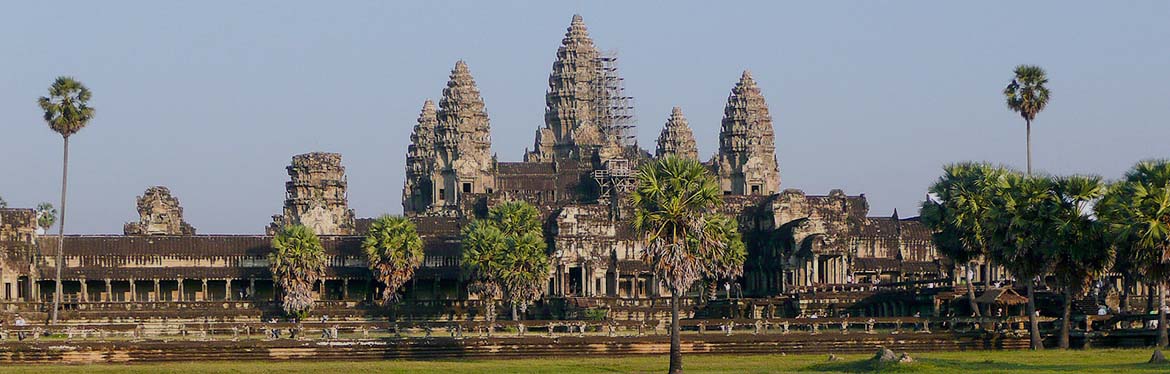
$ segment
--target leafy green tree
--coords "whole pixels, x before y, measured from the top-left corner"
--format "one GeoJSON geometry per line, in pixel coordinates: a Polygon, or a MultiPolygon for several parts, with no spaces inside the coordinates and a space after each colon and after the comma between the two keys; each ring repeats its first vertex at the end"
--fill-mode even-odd
{"type": "Polygon", "coordinates": [[[7,203],[3,198],[4,197],[0,196],[0,208],[7,208],[8,204],[7,203]]]}
{"type": "Polygon", "coordinates": [[[637,184],[632,195],[634,211],[633,226],[643,237],[647,245],[643,253],[643,259],[650,267],[655,276],[671,292],[671,344],[669,373],[682,373],[682,361],[679,325],[679,300],[698,279],[711,274],[737,274],[742,270],[743,254],[738,252],[740,244],[729,244],[727,223],[714,219],[714,208],[721,203],[721,194],[717,182],[698,161],[673,157],[667,157],[642,166],[636,176],[637,184]]]}
{"type": "Polygon", "coordinates": [[[1036,279],[1046,274],[1052,267],[1047,254],[1048,250],[1054,243],[1054,234],[1060,222],[1055,218],[1060,201],[1053,192],[1057,186],[1052,178],[1027,176],[1011,173],[1006,178],[1006,187],[998,193],[993,204],[990,225],[990,255],[1016,278],[1023,281],[1027,290],[1027,311],[1029,320],[1032,349],[1042,349],[1043,345],[1038,328],[1034,291],[1036,279]]]}
{"type": "Polygon", "coordinates": [[[40,228],[46,232],[47,232],[52,225],[56,222],[57,216],[57,211],[51,203],[43,202],[37,205],[36,211],[37,223],[40,228]]]}
{"type": "Polygon", "coordinates": [[[383,285],[382,300],[383,304],[397,300],[398,291],[401,286],[413,276],[416,269],[422,264],[424,257],[422,241],[413,222],[404,217],[384,215],[373,222],[362,244],[363,249],[367,257],[369,268],[373,271],[374,275],[383,285]]]}
{"type": "Polygon", "coordinates": [[[1018,113],[1026,122],[1027,164],[1027,174],[1032,175],[1031,148],[1031,125],[1037,114],[1045,109],[1050,97],[1050,91],[1046,86],[1048,79],[1044,70],[1038,66],[1026,65],[1018,65],[1014,71],[1014,79],[1003,91],[1008,108],[1018,113]]]}
{"type": "MultiPolygon", "coordinates": [[[[924,201],[921,210],[921,220],[932,232],[932,239],[937,247],[956,264],[962,264],[965,268],[964,274],[971,274],[974,261],[989,254],[989,233],[985,224],[991,219],[993,200],[1006,182],[1004,170],[986,163],[960,163],[944,166],[944,175],[927,190],[935,198],[924,201]]],[[[975,300],[975,294],[972,279],[967,279],[967,292],[971,310],[978,316],[980,312],[975,300]]]]}
{"type": "Polygon", "coordinates": [[[1082,295],[1094,280],[1105,272],[1110,267],[1113,257],[1113,251],[1106,238],[1103,225],[1091,217],[1091,208],[1105,192],[1105,185],[1100,177],[1092,176],[1070,176],[1055,179],[1054,192],[1056,198],[1055,213],[1051,217],[1055,222],[1051,245],[1047,246],[1047,256],[1052,265],[1052,275],[1058,289],[1062,291],[1064,300],[1059,347],[1065,349],[1069,348],[1069,334],[1071,323],[1072,303],[1076,296],[1082,295]]]}
{"type": "Polygon", "coordinates": [[[324,277],[326,268],[326,256],[320,240],[312,230],[302,225],[291,225],[283,228],[272,240],[273,251],[268,258],[274,282],[282,291],[282,307],[286,313],[293,316],[302,317],[312,309],[314,301],[312,293],[314,285],[324,277]]]}
{"type": "Polygon", "coordinates": [[[512,320],[518,320],[521,313],[526,313],[527,307],[541,297],[549,273],[550,261],[541,226],[540,213],[533,205],[524,202],[514,201],[500,204],[489,209],[488,218],[475,221],[464,230],[463,274],[471,281],[470,288],[484,299],[490,319],[495,317],[494,299],[501,296],[512,306],[512,320]]]}
{"type": "Polygon", "coordinates": [[[1166,314],[1162,312],[1166,307],[1166,284],[1170,279],[1170,160],[1150,160],[1140,162],[1128,171],[1123,179],[1111,186],[1095,208],[1097,216],[1106,225],[1119,257],[1134,265],[1146,282],[1156,285],[1159,297],[1158,328],[1158,347],[1167,346],[1166,314]]]}
{"type": "Polygon", "coordinates": [[[55,289],[51,322],[56,324],[62,295],[61,275],[63,263],[63,237],[65,228],[66,198],[69,152],[69,138],[85,127],[95,114],[94,108],[89,106],[88,102],[91,98],[91,92],[80,82],[71,77],[62,76],[57,78],[49,88],[49,96],[38,98],[38,105],[43,111],[43,118],[52,130],[61,135],[63,139],[63,159],[60,219],[56,256],[56,266],[55,289]]]}

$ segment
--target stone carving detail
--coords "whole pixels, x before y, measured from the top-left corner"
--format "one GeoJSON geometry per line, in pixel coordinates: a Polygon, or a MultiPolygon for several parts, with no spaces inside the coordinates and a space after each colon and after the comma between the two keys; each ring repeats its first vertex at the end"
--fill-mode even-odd
{"type": "Polygon", "coordinates": [[[752,77],[750,71],[744,71],[739,81],[730,94],[726,105],[719,138],[719,150],[714,162],[715,169],[725,193],[744,195],[768,195],[779,192],[780,178],[775,153],[774,129],[768,107],[758,87],[752,77]]]}
{"type": "Polygon", "coordinates": [[[671,115],[669,119],[666,123],[657,141],[656,157],[661,158],[670,155],[689,159],[698,160],[698,152],[696,142],[692,131],[689,126],[687,121],[679,107],[674,107],[671,115]]]}
{"type": "Polygon", "coordinates": [[[411,136],[411,143],[408,148],[405,178],[405,185],[403,191],[403,204],[405,212],[410,213],[424,211],[429,208],[433,201],[434,195],[433,189],[434,185],[430,179],[435,158],[435,132],[438,122],[437,111],[434,103],[428,99],[424,104],[411,136]]]}
{"type": "Polygon", "coordinates": [[[155,186],[147,189],[143,195],[137,197],[137,208],[140,218],[138,222],[129,222],[124,225],[124,235],[195,235],[195,229],[183,220],[183,210],[177,198],[173,197],[169,189],[163,186],[155,186]]]}
{"type": "Polygon", "coordinates": [[[273,216],[273,222],[267,229],[268,235],[274,235],[282,226],[298,224],[310,227],[317,235],[355,235],[355,221],[353,211],[347,207],[347,182],[340,154],[316,152],[294,156],[291,165],[286,168],[291,180],[286,183],[286,197],[283,214],[273,216]]]}

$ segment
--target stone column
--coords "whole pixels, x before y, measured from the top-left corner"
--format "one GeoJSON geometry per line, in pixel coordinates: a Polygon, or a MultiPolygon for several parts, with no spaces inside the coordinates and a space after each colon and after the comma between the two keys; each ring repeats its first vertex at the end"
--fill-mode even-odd
{"type": "Polygon", "coordinates": [[[202,294],[201,301],[209,301],[208,292],[207,279],[202,279],[201,282],[201,292],[202,294]]]}
{"type": "Polygon", "coordinates": [[[156,279],[153,280],[153,287],[154,285],[153,293],[154,291],[153,297],[153,301],[162,301],[161,292],[160,280],[156,278],[156,279]]]}
{"type": "Polygon", "coordinates": [[[342,295],[343,300],[349,300],[349,280],[348,278],[344,278],[342,279],[343,285],[343,297],[342,295]]]}
{"type": "Polygon", "coordinates": [[[112,298],[112,290],[111,279],[107,278],[105,280],[105,301],[110,302],[108,301],[113,301],[112,298]]]}
{"type": "Polygon", "coordinates": [[[255,278],[249,278],[249,282],[248,293],[251,298],[254,299],[256,294],[255,282],[255,278]]]}
{"type": "Polygon", "coordinates": [[[225,285],[224,289],[225,293],[224,300],[228,301],[232,300],[232,289],[231,285],[232,281],[229,277],[229,279],[225,279],[225,285]]]}
{"type": "MultiPolygon", "coordinates": [[[[80,280],[81,291],[80,300],[84,302],[88,302],[88,289],[85,277],[81,277],[80,280]]],[[[63,292],[62,290],[62,294],[63,296],[63,292]]]]}
{"type": "Polygon", "coordinates": [[[325,284],[326,280],[325,279],[321,279],[319,285],[319,295],[318,300],[326,300],[326,289],[325,284]]]}
{"type": "Polygon", "coordinates": [[[184,280],[182,278],[178,278],[180,279],[177,279],[177,292],[178,294],[177,301],[187,301],[185,296],[183,282],[184,284],[184,280]]]}
{"type": "Polygon", "coordinates": [[[136,280],[133,279],[129,280],[130,290],[130,294],[129,301],[133,302],[137,301],[136,286],[135,281],[136,280]]]}

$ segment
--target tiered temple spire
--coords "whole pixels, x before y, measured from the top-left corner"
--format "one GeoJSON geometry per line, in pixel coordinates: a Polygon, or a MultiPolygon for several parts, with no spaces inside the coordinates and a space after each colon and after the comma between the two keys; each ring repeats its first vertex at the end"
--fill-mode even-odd
{"type": "Polygon", "coordinates": [[[749,71],[744,71],[739,81],[730,94],[726,105],[719,138],[719,150],[715,160],[715,167],[725,193],[736,194],[767,195],[779,192],[780,178],[775,152],[774,130],[768,107],[760,90],[749,71]]]}
{"type": "Polygon", "coordinates": [[[435,132],[435,166],[432,172],[432,181],[438,182],[435,201],[441,201],[446,205],[457,204],[459,195],[467,193],[483,193],[493,188],[490,125],[484,102],[466,63],[460,59],[456,64],[450,75],[448,84],[444,90],[437,114],[438,121],[435,132]]]}
{"type": "Polygon", "coordinates": [[[603,136],[594,117],[596,110],[595,105],[597,88],[595,83],[599,70],[599,60],[600,54],[589,35],[581,15],[574,15],[557,53],[549,79],[549,88],[546,94],[545,126],[537,131],[535,149],[525,155],[525,161],[549,162],[555,157],[580,157],[581,150],[589,150],[603,143],[603,136]]]}
{"type": "Polygon", "coordinates": [[[405,184],[403,191],[403,206],[405,212],[412,213],[426,210],[432,202],[433,196],[433,185],[429,179],[431,174],[434,163],[435,147],[435,133],[438,122],[436,106],[433,101],[427,99],[424,104],[416,124],[410,137],[411,143],[408,148],[406,165],[405,184]]]}
{"type": "Polygon", "coordinates": [[[698,154],[696,142],[692,131],[689,126],[687,121],[682,112],[680,107],[674,107],[670,117],[663,128],[657,141],[656,157],[660,158],[671,155],[683,158],[698,160],[698,154]]]}

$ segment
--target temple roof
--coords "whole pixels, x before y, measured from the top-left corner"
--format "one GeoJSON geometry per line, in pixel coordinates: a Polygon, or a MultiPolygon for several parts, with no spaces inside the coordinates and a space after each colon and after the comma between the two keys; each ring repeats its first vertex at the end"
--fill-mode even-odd
{"type": "Polygon", "coordinates": [[[696,142],[692,131],[680,107],[674,107],[670,116],[663,128],[657,141],[656,157],[660,158],[669,155],[673,155],[683,158],[698,160],[698,152],[696,142]]]}

